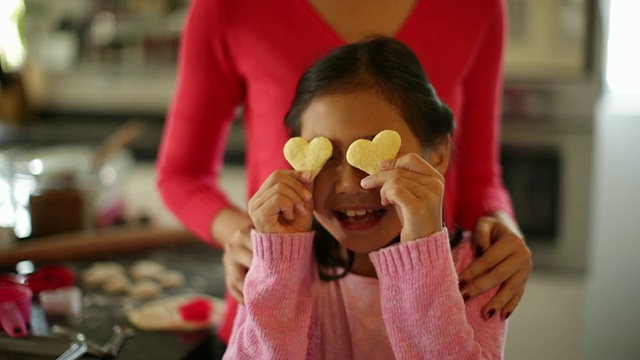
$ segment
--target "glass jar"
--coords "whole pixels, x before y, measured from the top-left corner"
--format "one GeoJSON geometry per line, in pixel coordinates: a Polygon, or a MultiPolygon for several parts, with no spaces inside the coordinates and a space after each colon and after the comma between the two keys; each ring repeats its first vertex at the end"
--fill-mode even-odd
{"type": "Polygon", "coordinates": [[[15,212],[14,231],[16,236],[21,239],[54,234],[65,232],[89,229],[93,227],[96,191],[98,178],[96,174],[90,171],[91,148],[79,146],[60,146],[18,151],[15,155],[13,161],[13,189],[15,212]]]}
{"type": "Polygon", "coordinates": [[[13,243],[15,239],[14,230],[15,220],[14,216],[15,212],[13,200],[12,171],[11,162],[8,155],[4,152],[0,152],[0,250],[10,247],[13,243]]]}

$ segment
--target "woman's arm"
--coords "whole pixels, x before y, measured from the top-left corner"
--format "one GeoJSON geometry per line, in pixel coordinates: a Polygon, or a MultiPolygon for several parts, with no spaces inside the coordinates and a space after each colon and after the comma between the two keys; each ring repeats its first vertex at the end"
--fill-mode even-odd
{"type": "Polygon", "coordinates": [[[464,102],[459,136],[457,152],[459,180],[457,184],[458,202],[456,208],[455,221],[463,227],[474,231],[474,241],[483,256],[461,275],[461,282],[468,285],[462,289],[464,294],[473,297],[501,284],[499,292],[485,303],[484,312],[497,311],[505,318],[517,307],[524,290],[527,279],[532,269],[531,254],[515,221],[510,198],[502,180],[502,172],[499,160],[501,111],[503,88],[503,66],[506,35],[506,14],[504,1],[497,0],[489,3],[493,8],[492,15],[486,18],[486,25],[478,44],[473,62],[464,81],[464,102]]]}
{"type": "Polygon", "coordinates": [[[309,341],[313,303],[312,298],[312,278],[314,269],[312,253],[313,232],[286,235],[282,234],[264,234],[253,231],[252,236],[254,251],[254,260],[246,278],[245,289],[245,304],[239,310],[229,344],[224,359],[306,359],[309,341]]]}
{"type": "MultiPolygon", "coordinates": [[[[415,241],[386,248],[370,255],[380,279],[383,318],[397,359],[502,359],[506,329],[506,322],[496,315],[485,319],[481,313],[481,306],[495,293],[496,288],[464,303],[457,286],[457,276],[446,231],[441,231],[426,238],[415,241]]],[[[468,241],[462,243],[460,251],[471,253],[471,246],[468,241]]]]}
{"type": "Polygon", "coordinates": [[[242,100],[244,92],[242,79],[235,66],[226,33],[230,27],[226,22],[224,5],[218,0],[195,0],[191,3],[181,42],[177,83],[174,96],[168,114],[160,148],[157,165],[158,177],[157,183],[161,196],[168,207],[186,227],[203,239],[213,243],[212,230],[212,221],[222,209],[232,209],[226,195],[219,185],[219,176],[222,168],[227,136],[234,117],[235,108],[242,100]]]}
{"type": "Polygon", "coordinates": [[[456,207],[455,221],[465,229],[473,229],[479,218],[497,210],[503,210],[512,214],[512,207],[509,195],[503,184],[499,158],[501,113],[503,89],[503,63],[504,57],[506,16],[504,6],[501,0],[489,1],[487,6],[491,6],[490,15],[485,20],[485,26],[477,44],[472,62],[463,81],[464,100],[461,115],[456,119],[460,123],[456,143],[456,167],[459,178],[456,185],[458,203],[456,207]]]}

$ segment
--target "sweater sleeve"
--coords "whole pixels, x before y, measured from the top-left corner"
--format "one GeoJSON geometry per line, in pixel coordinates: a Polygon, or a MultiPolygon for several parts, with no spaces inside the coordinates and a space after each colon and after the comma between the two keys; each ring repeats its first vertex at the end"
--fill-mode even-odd
{"type": "Polygon", "coordinates": [[[239,308],[230,340],[224,358],[231,359],[306,359],[309,347],[309,337],[312,324],[312,278],[314,266],[312,259],[313,232],[287,235],[277,234],[263,234],[252,231],[252,237],[254,256],[251,267],[247,274],[244,290],[245,304],[239,308]]]}
{"type": "Polygon", "coordinates": [[[156,166],[158,174],[157,184],[161,195],[166,205],[184,225],[201,238],[212,243],[211,223],[219,211],[230,204],[219,184],[219,177],[222,167],[227,138],[237,105],[242,101],[244,90],[243,82],[234,65],[226,33],[228,25],[223,4],[218,0],[193,0],[191,4],[181,40],[180,56],[176,89],[167,117],[156,166]]]}
{"type": "MultiPolygon", "coordinates": [[[[464,303],[459,291],[455,267],[453,262],[447,232],[441,231],[424,239],[383,249],[370,255],[380,280],[382,312],[392,346],[397,359],[502,359],[507,324],[498,315],[486,320],[481,315],[481,307],[495,295],[497,287],[464,303]]],[[[471,252],[471,246],[466,250],[471,252]]]]}
{"type": "Polygon", "coordinates": [[[500,134],[503,79],[503,66],[504,46],[506,34],[505,29],[506,16],[503,0],[491,1],[493,8],[476,48],[471,67],[467,71],[463,85],[464,104],[459,118],[460,130],[458,134],[456,154],[458,175],[457,189],[459,203],[456,207],[455,221],[465,229],[473,229],[479,217],[498,210],[505,211],[513,216],[511,201],[502,181],[502,172],[499,160],[500,134]]]}

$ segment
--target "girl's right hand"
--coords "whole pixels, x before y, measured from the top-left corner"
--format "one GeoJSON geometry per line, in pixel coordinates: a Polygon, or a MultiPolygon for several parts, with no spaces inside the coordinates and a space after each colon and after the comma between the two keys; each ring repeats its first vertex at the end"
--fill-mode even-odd
{"type": "Polygon", "coordinates": [[[379,188],[382,206],[394,205],[402,226],[400,237],[403,243],[426,237],[443,229],[442,208],[444,193],[444,176],[426,160],[415,153],[409,153],[398,158],[381,162],[380,167],[384,171],[365,177],[360,184],[366,189],[379,188]]]}
{"type": "Polygon", "coordinates": [[[256,231],[263,233],[294,233],[310,231],[313,218],[313,207],[311,187],[312,182],[311,173],[291,170],[278,170],[269,176],[248,203],[248,212],[256,231]]]}

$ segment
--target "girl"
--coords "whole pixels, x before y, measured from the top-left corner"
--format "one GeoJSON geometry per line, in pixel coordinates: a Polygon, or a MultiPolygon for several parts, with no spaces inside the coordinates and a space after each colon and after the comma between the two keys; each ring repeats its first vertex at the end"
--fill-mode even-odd
{"type": "Polygon", "coordinates": [[[453,121],[451,111],[439,99],[411,50],[396,40],[381,37],[341,47],[312,66],[301,79],[285,122],[292,135],[308,139],[323,136],[332,141],[334,153],[314,180],[309,173],[290,170],[275,171],[263,184],[249,202],[249,214],[254,225],[252,236],[254,258],[245,283],[245,304],[239,310],[225,357],[245,359],[424,359],[501,358],[507,323],[493,313],[483,315],[481,306],[494,296],[496,288],[465,302],[458,288],[458,276],[475,257],[470,239],[450,239],[442,220],[444,173],[448,165],[453,121]],[[357,139],[370,139],[385,128],[397,131],[403,140],[397,159],[381,162],[382,172],[370,176],[348,164],[345,159],[346,148],[357,139]]]}

